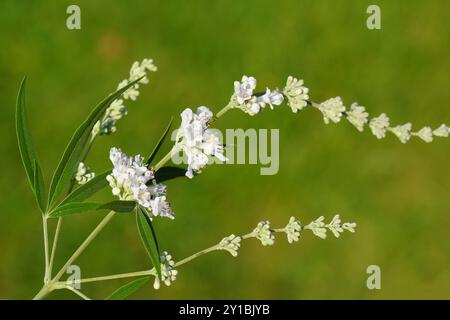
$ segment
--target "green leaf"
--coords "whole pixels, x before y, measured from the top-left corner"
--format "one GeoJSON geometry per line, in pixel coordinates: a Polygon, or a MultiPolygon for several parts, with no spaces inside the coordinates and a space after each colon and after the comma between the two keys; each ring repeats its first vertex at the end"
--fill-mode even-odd
{"type": "Polygon", "coordinates": [[[170,129],[173,121],[173,117],[172,117],[162,136],[160,138],[154,149],[151,154],[147,161],[147,165],[150,165],[154,159],[162,145],[169,132],[170,129]]]}
{"type": "Polygon", "coordinates": [[[126,213],[130,212],[134,210],[137,204],[133,201],[128,201],[116,200],[118,201],[113,201],[102,205],[97,208],[97,210],[104,210],[102,209],[112,210],[119,213],[126,213]]]}
{"type": "Polygon", "coordinates": [[[112,172],[109,170],[96,176],[85,184],[81,185],[70,193],[60,204],[63,205],[72,202],[81,202],[89,198],[102,189],[107,186],[108,186],[108,182],[105,178],[112,172]]]}
{"type": "Polygon", "coordinates": [[[46,211],[46,205],[47,205],[45,193],[45,186],[43,177],[41,169],[36,159],[34,162],[34,178],[35,194],[37,201],[39,207],[44,214],[46,211]]]}
{"type": "Polygon", "coordinates": [[[161,268],[160,253],[156,235],[151,221],[147,213],[145,208],[138,206],[136,213],[136,220],[139,233],[145,248],[156,271],[159,278],[161,278],[161,268]]]}
{"type": "Polygon", "coordinates": [[[91,135],[92,130],[97,121],[99,121],[110,104],[118,98],[130,87],[141,79],[137,79],[121,89],[110,95],[97,105],[88,117],[75,132],[66,148],[55,172],[50,186],[49,199],[50,205],[53,205],[55,201],[72,179],[77,169],[83,151],[91,135]]]}
{"type": "Polygon", "coordinates": [[[39,168],[37,164],[37,156],[32,141],[27,119],[25,99],[26,77],[24,77],[20,85],[16,106],[16,130],[18,145],[21,157],[27,176],[29,182],[32,189],[35,194],[36,198],[41,209],[45,207],[45,205],[41,205],[41,201],[40,197],[43,191],[41,188],[43,184],[39,184],[39,197],[36,193],[35,188],[35,182],[43,182],[43,178],[41,181],[42,172],[41,174],[40,169],[35,176],[35,168],[39,168]]]}
{"type": "Polygon", "coordinates": [[[73,202],[58,207],[51,211],[48,216],[52,218],[54,217],[58,217],[71,215],[84,212],[96,210],[99,206],[99,204],[90,202],[73,202]]]}
{"type": "Polygon", "coordinates": [[[146,283],[147,283],[150,277],[144,277],[137,279],[126,284],[115,291],[104,300],[123,300],[125,299],[136,291],[146,283]]]}
{"type": "Polygon", "coordinates": [[[155,172],[155,180],[159,183],[180,177],[185,177],[186,169],[178,167],[171,166],[161,167],[158,171],[155,172]]]}

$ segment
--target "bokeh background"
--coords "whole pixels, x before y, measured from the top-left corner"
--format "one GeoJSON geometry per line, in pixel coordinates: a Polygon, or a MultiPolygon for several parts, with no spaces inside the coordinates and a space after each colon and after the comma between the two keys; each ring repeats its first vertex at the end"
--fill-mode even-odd
{"type": "MultiPolygon", "coordinates": [[[[348,105],[354,100],[366,106],[373,116],[386,111],[394,123],[412,122],[416,128],[450,122],[450,42],[449,1],[336,1],[326,0],[288,1],[75,1],[81,8],[82,30],[70,31],[65,27],[66,7],[74,1],[24,1],[2,0],[0,4],[0,130],[1,137],[0,180],[0,299],[30,299],[42,285],[43,260],[41,219],[24,173],[15,140],[14,117],[15,100],[21,76],[28,75],[27,101],[34,141],[48,182],[72,133],[97,102],[114,89],[127,74],[132,62],[149,56],[154,59],[160,71],[151,75],[151,84],[143,87],[138,102],[128,104],[130,114],[119,122],[117,134],[98,139],[87,163],[99,173],[108,167],[108,149],[118,145],[130,154],[150,152],[171,116],[176,116],[186,107],[205,105],[216,111],[226,104],[233,90],[233,82],[244,74],[256,76],[260,88],[283,86],[288,74],[304,78],[316,102],[340,94],[348,105]],[[368,4],[378,4],[382,11],[382,30],[373,31],[366,29],[368,4]]],[[[212,298],[333,299],[450,298],[450,172],[449,167],[450,141],[442,138],[429,145],[415,139],[403,146],[392,134],[380,142],[368,132],[360,133],[346,122],[325,126],[318,111],[306,110],[294,115],[286,106],[251,117],[238,111],[229,112],[216,124],[220,128],[280,128],[280,172],[274,176],[259,176],[259,165],[209,166],[198,178],[174,180],[168,183],[170,200],[177,215],[176,220],[156,219],[156,226],[162,247],[179,259],[215,243],[225,235],[250,231],[259,220],[270,219],[274,226],[284,226],[292,214],[305,223],[323,214],[329,219],[336,213],[358,224],[357,233],[322,240],[306,232],[299,243],[290,246],[282,236],[273,247],[262,247],[256,240],[244,242],[236,259],[221,251],[180,267],[178,280],[170,287],[154,291],[150,283],[132,297],[137,299],[212,298]],[[382,289],[371,291],[366,288],[366,268],[373,264],[380,265],[382,273],[382,289]]],[[[142,270],[150,265],[139,239],[133,216],[122,215],[115,218],[77,262],[84,277],[142,270]]],[[[104,213],[90,213],[64,219],[55,267],[60,266],[100,220],[104,213]]],[[[94,298],[104,298],[125,281],[110,281],[83,286],[83,292],[94,298]]],[[[60,291],[49,298],[77,299],[72,293],[60,291]]],[[[112,199],[108,189],[97,197],[102,200],[112,199]]]]}

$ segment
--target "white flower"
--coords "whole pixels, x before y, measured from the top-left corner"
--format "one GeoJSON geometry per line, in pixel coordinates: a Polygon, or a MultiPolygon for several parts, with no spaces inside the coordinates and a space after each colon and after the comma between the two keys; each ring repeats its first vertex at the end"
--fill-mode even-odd
{"type": "Polygon", "coordinates": [[[304,86],[304,81],[301,79],[299,80],[291,76],[289,76],[287,80],[285,88],[283,90],[284,95],[288,98],[288,104],[294,113],[295,113],[307,106],[308,101],[309,97],[308,92],[309,94],[309,89],[304,86]]]}
{"type": "Polygon", "coordinates": [[[335,215],[330,223],[327,225],[326,226],[333,234],[337,239],[344,230],[341,225],[340,215],[335,215]]]}
{"type": "Polygon", "coordinates": [[[385,113],[381,114],[381,115],[370,120],[369,125],[371,129],[373,134],[379,139],[381,139],[385,137],[387,128],[388,128],[390,124],[389,119],[386,115],[385,113]]]}
{"type": "Polygon", "coordinates": [[[301,223],[295,217],[291,217],[289,221],[289,222],[284,229],[285,234],[286,232],[287,238],[289,243],[297,242],[299,240],[301,228],[301,223]]]}
{"type": "Polygon", "coordinates": [[[174,218],[173,213],[165,198],[166,188],[163,184],[156,184],[153,171],[149,170],[145,165],[143,157],[138,155],[133,158],[126,155],[119,149],[113,147],[110,151],[110,159],[114,166],[111,174],[106,177],[112,189],[112,193],[117,196],[122,200],[130,200],[135,201],[140,205],[148,210],[151,215],[150,218],[154,216],[160,216],[174,218]]]}
{"type": "Polygon", "coordinates": [[[304,229],[310,229],[313,233],[315,235],[323,239],[325,239],[327,235],[326,234],[327,229],[325,227],[325,223],[323,222],[324,218],[325,217],[321,216],[306,226],[305,225],[304,229]]]}
{"type": "Polygon", "coordinates": [[[367,123],[369,114],[365,111],[365,107],[361,106],[354,102],[351,106],[349,111],[347,111],[347,117],[348,121],[352,124],[361,132],[363,131],[365,123],[366,125],[367,123]]]}
{"type": "Polygon", "coordinates": [[[435,136],[442,137],[448,137],[450,132],[450,128],[447,125],[443,124],[440,127],[433,131],[433,133],[435,136]]]}
{"type": "Polygon", "coordinates": [[[356,229],[357,224],[353,222],[347,222],[342,225],[342,228],[348,231],[354,233],[355,231],[355,227],[356,229]]]}
{"type": "Polygon", "coordinates": [[[344,106],[341,98],[340,97],[336,97],[328,100],[322,103],[318,106],[319,110],[322,112],[324,121],[327,124],[331,121],[335,123],[339,122],[342,116],[343,112],[345,112],[345,106],[344,106]]]}
{"type": "MultiPolygon", "coordinates": [[[[122,95],[123,98],[127,100],[129,99],[133,101],[135,101],[139,95],[139,86],[140,85],[136,84],[126,90],[122,95]]],[[[120,82],[117,89],[121,89],[128,85],[130,81],[127,79],[124,80],[120,82]]]]}
{"type": "Polygon", "coordinates": [[[274,240],[275,238],[270,229],[270,222],[268,221],[263,221],[258,223],[257,227],[253,230],[253,235],[259,240],[260,240],[263,246],[272,245],[274,244],[274,240]]]}
{"type": "Polygon", "coordinates": [[[266,88],[266,92],[261,96],[257,97],[257,101],[256,102],[260,104],[261,108],[265,106],[265,104],[269,104],[270,107],[272,110],[274,105],[278,106],[279,105],[283,102],[284,98],[282,94],[277,90],[273,90],[271,91],[270,89],[266,88]]]}
{"type": "Polygon", "coordinates": [[[411,123],[407,123],[403,125],[399,125],[393,128],[388,129],[395,134],[399,139],[402,143],[406,143],[410,138],[411,134],[411,130],[412,126],[411,123]]]}
{"type": "MultiPolygon", "coordinates": [[[[122,99],[117,99],[111,103],[111,104],[107,109],[102,119],[95,124],[92,133],[95,137],[98,134],[102,135],[114,133],[116,130],[116,122],[126,115],[127,111],[124,105],[124,100],[136,100],[139,95],[139,84],[135,84],[135,85],[126,90],[122,95],[122,99]]],[[[117,89],[121,89],[133,81],[141,77],[145,77],[138,82],[144,84],[148,83],[147,72],[150,71],[154,72],[158,69],[153,63],[153,59],[143,59],[141,63],[137,61],[133,63],[129,73],[130,75],[128,79],[125,79],[119,83],[117,89]]]]}
{"type": "Polygon", "coordinates": [[[238,250],[240,247],[241,239],[242,238],[233,234],[229,236],[224,238],[223,238],[216,248],[219,250],[225,250],[229,252],[232,256],[236,257],[238,254],[238,250]]]}
{"type": "MultiPolygon", "coordinates": [[[[175,281],[178,273],[178,271],[174,269],[175,263],[171,255],[167,252],[165,251],[161,253],[160,261],[161,259],[161,280],[165,285],[170,286],[173,281],[175,281]]],[[[154,289],[158,290],[160,287],[160,282],[157,276],[155,278],[154,285],[154,289]]]]}
{"type": "Polygon", "coordinates": [[[81,185],[85,184],[89,181],[95,177],[95,173],[90,170],[83,162],[80,162],[78,167],[77,172],[75,176],[75,180],[81,185]]]}
{"type": "Polygon", "coordinates": [[[242,78],[241,82],[237,81],[234,82],[234,94],[237,101],[239,105],[245,104],[244,103],[244,102],[251,99],[253,95],[253,91],[256,87],[256,79],[253,77],[248,77],[244,75],[242,78]]]}
{"type": "Polygon", "coordinates": [[[208,128],[208,123],[214,114],[206,107],[202,106],[197,109],[196,114],[189,108],[185,109],[181,114],[182,121],[181,126],[178,132],[177,141],[177,145],[187,155],[188,169],[185,175],[189,178],[192,178],[194,172],[198,172],[208,164],[209,156],[214,156],[223,162],[228,160],[224,155],[224,149],[217,134],[212,130],[208,128]]]}
{"type": "Polygon", "coordinates": [[[433,140],[433,133],[431,128],[429,127],[424,127],[418,132],[413,134],[415,135],[422,139],[424,141],[428,143],[432,142],[433,140]]]}
{"type": "Polygon", "coordinates": [[[153,59],[144,58],[141,63],[141,68],[142,68],[149,71],[156,72],[158,70],[156,66],[154,65],[153,60],[153,59]]]}

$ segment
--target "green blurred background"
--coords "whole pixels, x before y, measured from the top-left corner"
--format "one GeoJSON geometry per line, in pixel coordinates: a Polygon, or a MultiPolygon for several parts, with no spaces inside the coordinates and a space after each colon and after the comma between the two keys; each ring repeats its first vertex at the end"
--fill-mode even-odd
{"type": "MultiPolygon", "coordinates": [[[[29,75],[27,98],[32,131],[47,181],[72,133],[96,103],[115,88],[126,75],[132,62],[147,57],[154,59],[160,71],[151,75],[151,85],[143,86],[138,102],[128,104],[130,114],[119,122],[117,134],[98,139],[87,163],[98,173],[109,167],[108,149],[117,145],[130,154],[149,153],[172,115],[176,117],[186,107],[205,105],[216,111],[226,104],[232,92],[233,81],[245,74],[255,76],[259,81],[259,88],[283,86],[288,74],[304,78],[315,102],[340,94],[348,105],[354,100],[367,107],[373,116],[386,112],[395,124],[411,121],[416,128],[450,122],[450,57],[449,1],[260,1],[76,1],[81,8],[82,30],[70,31],[65,27],[66,7],[74,1],[47,2],[2,0],[0,4],[0,131],[1,135],[0,232],[0,299],[31,298],[42,285],[43,260],[41,219],[25,177],[15,140],[14,117],[15,98],[22,75],[29,75]],[[366,28],[368,4],[379,4],[382,11],[382,30],[371,31],[366,28]]],[[[357,233],[321,240],[306,232],[299,243],[290,246],[282,236],[273,247],[262,247],[255,239],[244,242],[237,259],[219,251],[180,267],[177,282],[156,292],[150,284],[132,297],[141,299],[178,298],[265,298],[280,299],[345,298],[370,299],[393,298],[450,298],[450,201],[449,141],[441,138],[428,145],[416,139],[403,146],[393,135],[379,142],[367,131],[361,134],[346,122],[325,126],[319,112],[305,110],[295,115],[286,106],[251,117],[238,111],[228,112],[216,125],[220,128],[280,128],[280,172],[274,176],[259,176],[259,166],[211,166],[193,180],[179,179],[168,183],[170,201],[176,213],[176,220],[156,219],[156,226],[162,247],[179,259],[215,243],[225,235],[250,231],[259,220],[270,219],[274,226],[283,226],[293,214],[305,223],[321,215],[329,219],[336,213],[358,224],[357,233]],[[373,264],[380,265],[382,273],[382,289],[371,291],[366,288],[366,268],[373,264]]],[[[138,237],[133,217],[122,215],[115,218],[77,262],[84,277],[142,270],[150,263],[138,237]]],[[[104,213],[92,213],[65,218],[55,267],[60,266],[101,219],[104,213]]],[[[110,281],[83,285],[83,292],[94,298],[104,298],[124,281],[110,281]]],[[[78,298],[71,293],[58,291],[49,298],[78,298]]],[[[99,198],[112,199],[108,189],[99,198]]]]}

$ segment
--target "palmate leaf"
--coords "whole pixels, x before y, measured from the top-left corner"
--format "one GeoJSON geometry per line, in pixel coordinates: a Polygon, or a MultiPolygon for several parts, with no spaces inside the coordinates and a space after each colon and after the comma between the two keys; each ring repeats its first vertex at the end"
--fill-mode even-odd
{"type": "Polygon", "coordinates": [[[156,156],[163,143],[167,136],[171,127],[173,120],[173,118],[171,118],[171,119],[163,134],[160,138],[154,149],[149,157],[147,161],[147,165],[149,166],[152,162],[156,156]]]}
{"type": "Polygon", "coordinates": [[[129,88],[139,81],[141,79],[137,79],[110,95],[97,105],[88,117],[75,132],[66,148],[55,172],[50,186],[49,199],[49,204],[52,206],[67,186],[73,177],[76,171],[83,151],[86,145],[96,122],[100,120],[106,110],[114,100],[118,98],[129,88]]]}
{"type": "Polygon", "coordinates": [[[37,158],[36,152],[33,145],[27,119],[26,111],[25,98],[26,77],[24,77],[20,85],[16,106],[16,132],[20,154],[27,176],[28,180],[37,200],[39,207],[43,213],[46,209],[45,192],[44,182],[39,164],[37,158]]]}
{"type": "Polygon", "coordinates": [[[136,220],[139,233],[145,248],[156,271],[159,278],[161,278],[161,268],[160,253],[156,235],[151,221],[147,214],[146,209],[140,206],[138,206],[136,210],[136,220]]]}
{"type": "Polygon", "coordinates": [[[74,190],[62,201],[60,205],[63,205],[72,202],[81,202],[89,198],[102,189],[107,186],[108,186],[108,182],[105,178],[111,173],[111,169],[101,174],[97,175],[86,183],[80,186],[74,190]]]}
{"type": "Polygon", "coordinates": [[[147,283],[150,277],[144,277],[137,279],[126,284],[115,291],[104,300],[123,300],[125,299],[136,291],[140,288],[146,283],[147,283]]]}

